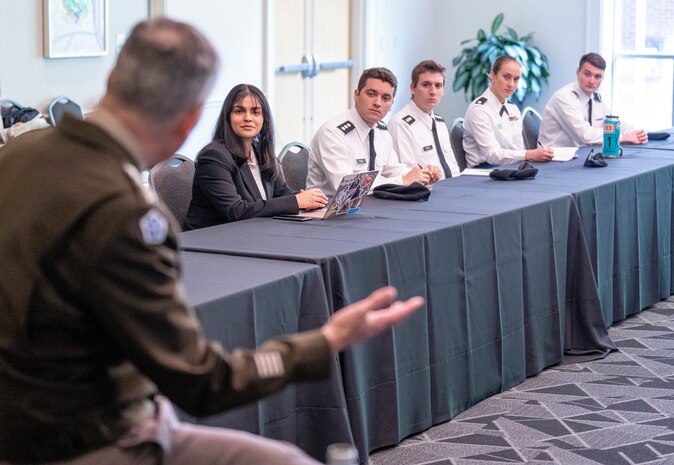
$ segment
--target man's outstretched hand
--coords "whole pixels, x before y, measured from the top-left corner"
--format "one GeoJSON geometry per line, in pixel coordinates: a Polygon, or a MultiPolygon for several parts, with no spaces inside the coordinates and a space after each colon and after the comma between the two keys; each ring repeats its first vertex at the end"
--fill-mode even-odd
{"type": "Polygon", "coordinates": [[[394,301],[398,292],[392,287],[382,287],[365,298],[338,311],[322,326],[321,331],[328,341],[332,351],[337,352],[348,348],[354,344],[369,338],[389,328],[405,319],[417,310],[425,302],[422,297],[413,297],[403,302],[394,301]]]}

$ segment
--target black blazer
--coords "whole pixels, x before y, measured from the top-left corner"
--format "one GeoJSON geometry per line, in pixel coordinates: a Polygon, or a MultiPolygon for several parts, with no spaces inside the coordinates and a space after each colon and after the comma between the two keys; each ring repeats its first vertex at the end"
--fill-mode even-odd
{"type": "Polygon", "coordinates": [[[272,179],[262,177],[267,199],[263,200],[251,171],[246,161],[232,155],[221,141],[214,141],[200,151],[195,161],[195,172],[192,193],[192,198],[186,217],[186,230],[194,229],[261,216],[270,216],[287,213],[298,213],[299,209],[295,193],[288,188],[281,174],[272,179]]]}

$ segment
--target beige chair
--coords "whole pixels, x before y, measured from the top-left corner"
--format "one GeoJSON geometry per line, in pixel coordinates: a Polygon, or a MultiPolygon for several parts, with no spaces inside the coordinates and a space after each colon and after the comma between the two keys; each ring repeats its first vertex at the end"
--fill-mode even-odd
{"type": "Polygon", "coordinates": [[[523,137],[525,148],[528,150],[536,149],[538,145],[538,138],[540,130],[542,118],[540,114],[532,107],[526,107],[522,113],[523,137]]]}
{"type": "Polygon", "coordinates": [[[460,170],[463,171],[467,168],[467,164],[465,155],[465,151],[463,147],[463,118],[456,118],[453,122],[450,131],[450,143],[460,170]]]}
{"type": "Polygon", "coordinates": [[[297,191],[306,188],[306,180],[308,172],[308,150],[307,146],[300,142],[291,142],[284,147],[278,156],[286,182],[290,189],[297,191]]]}
{"type": "Polygon", "coordinates": [[[168,207],[180,224],[181,228],[185,228],[185,220],[187,212],[192,196],[192,187],[195,170],[194,162],[190,159],[182,155],[176,154],[169,159],[159,163],[150,170],[148,180],[149,184],[156,192],[159,197],[168,207]]]}

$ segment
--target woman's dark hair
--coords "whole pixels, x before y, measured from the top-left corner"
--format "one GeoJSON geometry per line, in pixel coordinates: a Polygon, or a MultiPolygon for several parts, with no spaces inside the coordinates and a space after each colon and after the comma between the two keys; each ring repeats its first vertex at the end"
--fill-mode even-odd
{"type": "Polygon", "coordinates": [[[279,171],[275,153],[274,133],[273,122],[270,107],[262,91],[253,85],[245,84],[240,84],[231,89],[224,101],[221,112],[214,131],[213,141],[222,141],[229,152],[242,161],[248,159],[243,142],[240,137],[232,129],[230,118],[234,106],[247,96],[251,96],[259,102],[264,120],[262,128],[254,140],[253,144],[261,174],[268,179],[274,179],[279,171]]]}

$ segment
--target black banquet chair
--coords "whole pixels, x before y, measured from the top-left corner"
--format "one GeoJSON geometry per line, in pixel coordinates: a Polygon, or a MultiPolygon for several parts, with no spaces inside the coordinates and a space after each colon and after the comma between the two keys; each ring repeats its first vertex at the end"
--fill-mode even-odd
{"type": "Polygon", "coordinates": [[[308,150],[307,146],[300,142],[290,142],[281,151],[278,156],[286,182],[290,189],[297,191],[306,188],[306,179],[308,172],[308,150]]]}
{"type": "Polygon", "coordinates": [[[526,107],[522,113],[523,137],[525,148],[528,150],[536,149],[538,144],[538,138],[540,130],[542,118],[540,114],[532,107],[526,107]]]}
{"type": "Polygon", "coordinates": [[[190,159],[180,154],[174,154],[171,158],[157,164],[151,168],[148,180],[150,187],[154,189],[159,197],[167,206],[178,221],[178,222],[184,230],[186,214],[192,197],[192,187],[195,170],[194,162],[190,159]]]}
{"type": "Polygon", "coordinates": [[[60,96],[53,99],[48,106],[48,111],[51,122],[56,127],[63,117],[67,113],[79,119],[84,119],[84,114],[81,106],[67,97],[63,96],[60,96]]]}
{"type": "Polygon", "coordinates": [[[458,165],[461,172],[467,168],[467,164],[463,144],[463,136],[464,132],[463,127],[463,118],[456,118],[453,122],[450,131],[450,143],[458,165]]]}

